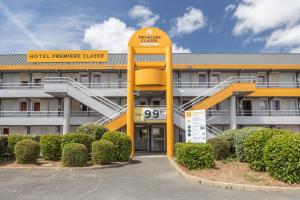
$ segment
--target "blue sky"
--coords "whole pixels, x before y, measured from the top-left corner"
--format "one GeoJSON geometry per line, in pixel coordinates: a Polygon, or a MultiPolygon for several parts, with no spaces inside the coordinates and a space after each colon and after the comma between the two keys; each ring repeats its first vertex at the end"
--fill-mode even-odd
{"type": "Polygon", "coordinates": [[[0,0],[0,53],[24,53],[30,49],[107,49],[111,52],[125,52],[128,39],[133,32],[142,26],[155,26],[161,28],[169,34],[174,44],[174,51],[179,52],[224,53],[286,52],[296,53],[300,51],[300,0],[291,0],[287,1],[279,0],[184,0],[112,0],[108,1],[94,0],[0,0]]]}

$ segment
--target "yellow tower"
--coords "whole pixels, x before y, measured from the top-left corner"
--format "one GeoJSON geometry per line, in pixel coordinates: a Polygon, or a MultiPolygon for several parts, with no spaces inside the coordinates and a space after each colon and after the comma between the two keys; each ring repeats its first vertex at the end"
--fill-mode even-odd
{"type": "Polygon", "coordinates": [[[167,155],[172,157],[174,149],[174,136],[173,113],[173,99],[172,54],[172,42],[166,33],[160,29],[152,27],[145,27],[134,33],[130,39],[128,45],[128,54],[127,77],[127,133],[130,137],[132,142],[132,148],[131,155],[134,156],[134,115],[135,117],[134,92],[137,90],[141,91],[143,90],[166,91],[166,106],[167,114],[166,118],[167,136],[167,155]],[[164,59],[165,60],[157,62],[149,61],[135,61],[136,55],[163,55],[164,59]]]}

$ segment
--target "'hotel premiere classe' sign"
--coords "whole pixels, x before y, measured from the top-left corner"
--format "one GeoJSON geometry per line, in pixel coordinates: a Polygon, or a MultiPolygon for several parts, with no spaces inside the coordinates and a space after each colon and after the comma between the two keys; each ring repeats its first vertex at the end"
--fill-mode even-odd
{"type": "Polygon", "coordinates": [[[43,62],[41,63],[50,62],[107,62],[108,58],[108,51],[106,50],[53,50],[39,51],[31,50],[27,52],[27,62],[43,62]]]}

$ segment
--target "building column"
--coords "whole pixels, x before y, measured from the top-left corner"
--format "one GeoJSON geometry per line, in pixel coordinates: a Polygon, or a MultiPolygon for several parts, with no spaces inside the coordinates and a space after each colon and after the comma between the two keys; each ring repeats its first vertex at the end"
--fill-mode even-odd
{"type": "Polygon", "coordinates": [[[233,94],[230,98],[230,127],[231,129],[235,129],[237,128],[237,124],[236,109],[236,96],[234,95],[233,94]]]}
{"type": "Polygon", "coordinates": [[[65,134],[69,133],[70,123],[70,114],[71,104],[71,100],[69,96],[65,96],[67,97],[64,97],[64,110],[63,125],[63,134],[65,134]]]}
{"type": "Polygon", "coordinates": [[[167,46],[169,47],[166,47],[166,81],[167,85],[166,88],[166,101],[167,119],[166,123],[167,127],[167,156],[170,157],[173,155],[174,151],[174,132],[173,113],[173,79],[172,60],[172,50],[171,46],[167,46]]]}
{"type": "Polygon", "coordinates": [[[132,47],[129,47],[128,52],[128,57],[127,76],[127,131],[126,131],[131,140],[131,157],[133,157],[134,153],[134,54],[133,50],[134,51],[132,47]]]}

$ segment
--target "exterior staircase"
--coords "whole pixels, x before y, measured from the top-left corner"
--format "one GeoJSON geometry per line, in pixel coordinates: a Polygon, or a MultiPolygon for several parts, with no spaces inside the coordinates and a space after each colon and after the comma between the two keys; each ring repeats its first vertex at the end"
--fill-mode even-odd
{"type": "Polygon", "coordinates": [[[45,80],[44,87],[44,91],[47,93],[51,94],[51,95],[60,97],[69,96],[75,99],[107,117],[111,116],[111,113],[122,110],[122,106],[121,106],[106,98],[102,96],[98,96],[94,91],[72,79],[68,77],[46,77],[45,80]]]}

